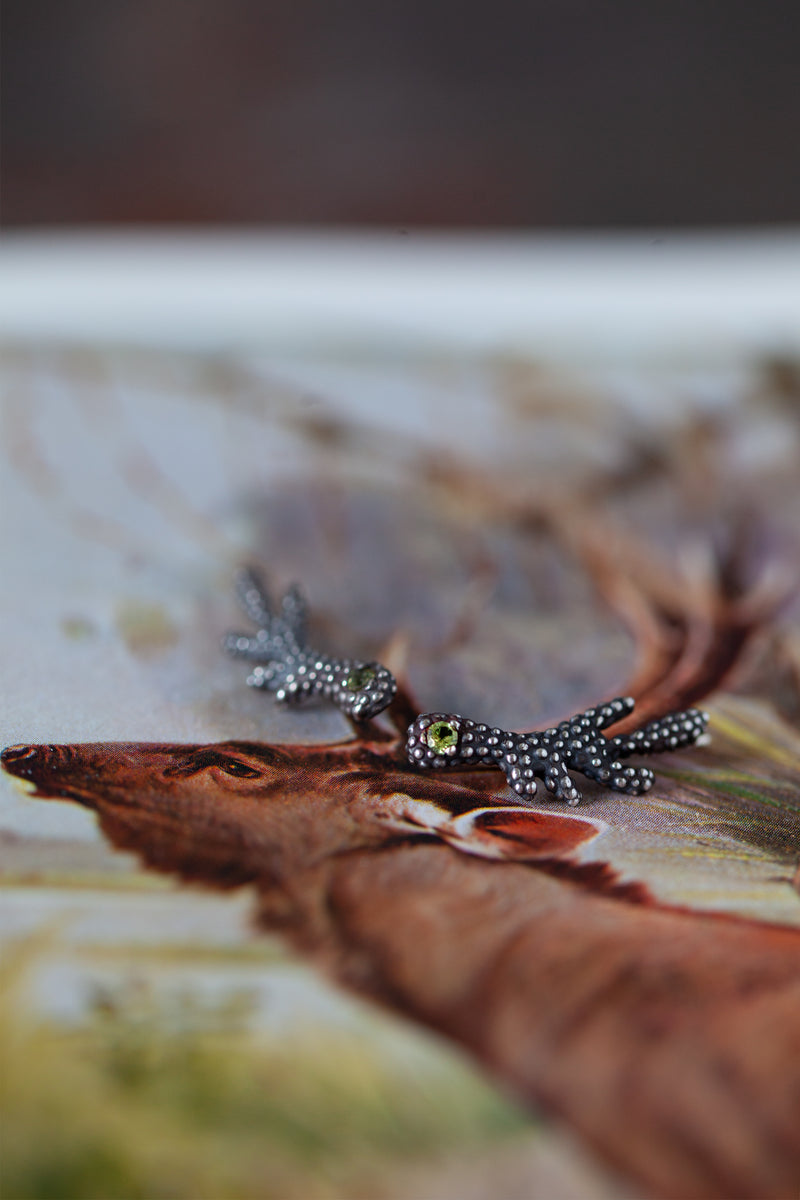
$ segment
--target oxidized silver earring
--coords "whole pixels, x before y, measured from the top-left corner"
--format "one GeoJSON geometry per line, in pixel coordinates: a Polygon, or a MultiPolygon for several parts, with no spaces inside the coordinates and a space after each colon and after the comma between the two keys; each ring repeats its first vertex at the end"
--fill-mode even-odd
{"type": "Polygon", "coordinates": [[[291,587],[283,597],[279,614],[274,614],[264,587],[253,569],[244,569],[237,574],[236,591],[243,609],[258,628],[255,636],[231,633],[224,638],[223,647],[229,654],[258,663],[247,678],[248,686],[272,691],[280,702],[292,704],[318,696],[327,697],[348,716],[356,720],[366,720],[375,716],[389,705],[397,689],[396,681],[389,670],[378,662],[365,662],[355,659],[337,659],[320,653],[308,645],[306,636],[307,610],[305,601],[297,587],[291,587]]]}
{"type": "Polygon", "coordinates": [[[555,799],[577,806],[582,797],[568,771],[576,771],[606,787],[634,795],[649,790],[655,780],[652,771],[644,767],[624,767],[621,760],[632,755],[659,753],[707,741],[708,713],[695,709],[678,712],[651,722],[632,733],[605,739],[601,730],[616,723],[634,710],[634,700],[627,696],[595,708],[591,708],[543,732],[514,733],[476,723],[455,714],[430,713],[419,716],[409,728],[405,752],[414,765],[431,768],[496,765],[502,769],[511,788],[522,798],[531,799],[537,792],[537,777],[542,777],[546,789],[555,799]]]}

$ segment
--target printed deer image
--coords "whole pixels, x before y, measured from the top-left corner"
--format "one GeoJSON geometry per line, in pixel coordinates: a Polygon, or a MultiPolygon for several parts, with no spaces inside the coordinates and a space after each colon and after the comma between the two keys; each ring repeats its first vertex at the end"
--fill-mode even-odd
{"type": "MultiPolygon", "coordinates": [[[[672,1197],[789,1197],[800,1184],[800,930],[656,904],[643,883],[622,883],[603,861],[581,861],[582,849],[604,832],[601,823],[569,813],[510,805],[497,772],[466,772],[446,778],[413,770],[402,755],[400,739],[369,726],[354,743],[313,747],[236,742],[207,745],[109,744],[11,747],[2,753],[6,771],[33,784],[40,796],[73,800],[97,812],[102,830],[116,847],[137,851],[150,867],[218,888],[254,886],[260,927],[280,932],[338,982],[459,1042],[514,1094],[568,1122],[601,1156],[656,1194],[672,1197]]],[[[408,715],[399,696],[393,714],[400,728],[408,715]]]]}
{"type": "MultiPolygon", "coordinates": [[[[431,771],[412,767],[403,750],[406,732],[420,710],[401,684],[387,712],[393,731],[375,721],[357,723],[355,740],[338,745],[304,746],[235,741],[204,745],[142,744],[20,745],[3,751],[3,766],[43,797],[72,800],[93,810],[113,846],[138,853],[149,867],[216,888],[253,887],[259,927],[280,934],[339,983],[450,1038],[467,1049],[503,1087],[568,1124],[603,1158],[653,1194],[668,1197],[781,1198],[800,1195],[800,929],[670,905],[656,900],[644,880],[621,878],[603,855],[604,824],[591,816],[591,803],[578,810],[518,803],[499,770],[431,771]]],[[[595,581],[634,634],[639,660],[627,690],[637,696],[639,723],[699,701],[721,685],[754,633],[767,626],[779,600],[768,589],[740,595],[724,572],[687,592],[667,573],[644,569],[629,577],[600,563],[595,581]]],[[[619,722],[597,736],[628,734],[635,720],[621,711],[619,722]]],[[[249,635],[236,635],[236,654],[251,650],[249,635]]],[[[356,694],[349,683],[340,696],[346,708],[356,694]]]]}

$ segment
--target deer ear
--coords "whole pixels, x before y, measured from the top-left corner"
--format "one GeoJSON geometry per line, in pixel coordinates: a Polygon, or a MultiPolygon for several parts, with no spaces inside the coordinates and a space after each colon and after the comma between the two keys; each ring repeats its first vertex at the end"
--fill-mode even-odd
{"type": "Polygon", "coordinates": [[[605,823],[559,813],[534,810],[519,806],[475,808],[456,816],[442,806],[428,801],[417,801],[404,796],[392,824],[417,833],[425,832],[438,837],[460,851],[487,858],[514,861],[526,861],[567,857],[579,847],[600,835],[606,828],[605,823]]]}
{"type": "Polygon", "coordinates": [[[466,852],[489,858],[521,861],[545,858],[561,858],[569,855],[580,846],[596,838],[605,829],[602,823],[561,814],[529,810],[521,807],[491,807],[469,811],[451,820],[449,827],[440,829],[439,834],[449,843],[466,852]]]}

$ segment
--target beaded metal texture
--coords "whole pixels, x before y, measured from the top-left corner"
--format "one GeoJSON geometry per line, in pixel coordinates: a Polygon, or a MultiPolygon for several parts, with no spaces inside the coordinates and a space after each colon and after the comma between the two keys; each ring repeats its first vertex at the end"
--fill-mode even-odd
{"type": "Polygon", "coordinates": [[[279,701],[292,704],[320,696],[328,698],[348,716],[356,720],[369,720],[387,707],[395,694],[397,685],[391,672],[379,663],[329,657],[310,647],[306,641],[307,607],[298,587],[292,586],[283,597],[279,614],[273,613],[266,591],[254,571],[246,568],[237,574],[236,592],[243,609],[258,628],[255,637],[231,632],[223,639],[223,647],[229,654],[258,663],[247,678],[248,686],[273,691],[279,701]]]}
{"type": "Polygon", "coordinates": [[[655,777],[647,767],[624,767],[621,760],[632,755],[659,753],[698,743],[705,735],[709,714],[694,708],[654,720],[633,733],[607,738],[600,732],[633,712],[634,700],[626,696],[581,713],[545,731],[520,734],[489,727],[452,714],[432,713],[419,716],[409,728],[405,752],[413,764],[428,768],[499,765],[512,789],[522,798],[531,799],[537,792],[537,775],[554,798],[576,806],[582,798],[568,771],[577,771],[611,789],[636,795],[650,789],[655,777]]]}

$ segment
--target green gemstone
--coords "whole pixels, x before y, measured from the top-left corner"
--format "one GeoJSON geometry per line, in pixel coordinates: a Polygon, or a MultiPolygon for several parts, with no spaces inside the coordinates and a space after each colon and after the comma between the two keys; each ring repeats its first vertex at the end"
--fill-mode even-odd
{"type": "Polygon", "coordinates": [[[374,681],[375,677],[375,671],[368,667],[361,667],[359,668],[354,668],[348,675],[345,681],[345,685],[349,691],[361,691],[374,681]]]}
{"type": "Polygon", "coordinates": [[[458,740],[458,730],[456,726],[448,722],[441,721],[435,723],[428,728],[426,738],[429,748],[439,753],[455,745],[458,740]]]}

